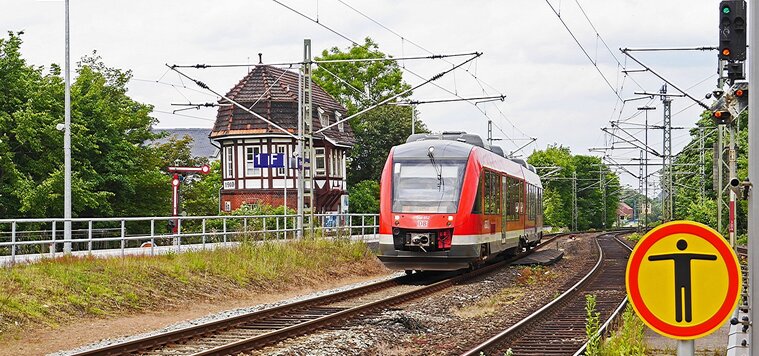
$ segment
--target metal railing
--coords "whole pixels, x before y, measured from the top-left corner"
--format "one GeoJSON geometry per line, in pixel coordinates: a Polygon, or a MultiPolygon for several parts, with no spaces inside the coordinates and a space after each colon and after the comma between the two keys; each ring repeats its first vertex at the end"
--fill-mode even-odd
{"type": "MultiPolygon", "coordinates": [[[[63,218],[17,219],[0,219],[0,266],[63,256],[68,249],[76,256],[122,256],[138,254],[151,255],[232,246],[243,241],[293,240],[299,236],[297,215],[269,215],[239,216],[220,216],[81,218],[72,218],[72,240],[63,240],[63,218]],[[172,221],[176,227],[176,231],[171,227],[172,221]]],[[[378,214],[314,214],[313,230],[306,229],[305,236],[319,238],[349,238],[353,240],[372,241],[378,239],[378,214]]],[[[304,226],[308,226],[310,215],[304,215],[304,226]]]]}

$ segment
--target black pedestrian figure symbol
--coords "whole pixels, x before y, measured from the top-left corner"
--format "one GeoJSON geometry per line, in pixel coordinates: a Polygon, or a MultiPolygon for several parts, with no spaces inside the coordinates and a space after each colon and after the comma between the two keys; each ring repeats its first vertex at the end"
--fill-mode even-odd
{"type": "MultiPolygon", "coordinates": [[[[706,260],[713,261],[717,260],[717,255],[682,253],[674,253],[672,254],[655,255],[647,257],[649,261],[656,261],[673,260],[675,272],[675,318],[677,322],[682,322],[683,318],[683,301],[684,305],[685,322],[692,322],[691,275],[691,260],[706,260]]],[[[687,242],[683,239],[677,241],[677,247],[680,251],[684,251],[688,246],[687,242]]]]}

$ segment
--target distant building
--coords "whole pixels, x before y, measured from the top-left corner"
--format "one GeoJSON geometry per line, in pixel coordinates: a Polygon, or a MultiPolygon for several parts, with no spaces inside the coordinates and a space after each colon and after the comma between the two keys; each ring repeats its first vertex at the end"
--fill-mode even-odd
{"type": "Polygon", "coordinates": [[[618,226],[621,226],[633,219],[634,211],[630,206],[623,202],[619,202],[617,210],[617,216],[618,226]]]}
{"type": "Polygon", "coordinates": [[[211,131],[210,129],[202,128],[159,128],[157,129],[152,129],[153,133],[167,133],[166,137],[152,141],[152,144],[159,145],[167,142],[173,137],[177,139],[181,139],[187,136],[193,139],[191,147],[191,155],[194,157],[208,158],[209,162],[218,161],[220,157],[220,149],[214,145],[209,138],[211,131]]]}
{"type": "MultiPolygon", "coordinates": [[[[282,131],[236,106],[224,105],[218,109],[217,118],[210,136],[221,148],[221,161],[223,185],[220,202],[222,211],[235,210],[244,203],[263,203],[275,206],[283,205],[286,191],[288,208],[297,207],[297,187],[296,168],[257,168],[254,163],[255,157],[263,153],[284,153],[286,165],[293,161],[297,148],[296,140],[282,131]]],[[[264,65],[258,65],[225,95],[297,136],[298,101],[298,73],[264,65]]],[[[346,173],[346,158],[355,141],[350,125],[340,123],[314,137],[315,156],[312,166],[314,172],[315,212],[340,211],[341,196],[347,192],[346,173]]],[[[313,114],[310,120],[314,132],[347,116],[346,109],[320,87],[314,83],[312,89],[313,114]]],[[[307,177],[312,173],[305,171],[307,177]]],[[[221,104],[229,104],[222,100],[221,104]]],[[[308,153],[304,153],[309,160],[308,153]]]]}

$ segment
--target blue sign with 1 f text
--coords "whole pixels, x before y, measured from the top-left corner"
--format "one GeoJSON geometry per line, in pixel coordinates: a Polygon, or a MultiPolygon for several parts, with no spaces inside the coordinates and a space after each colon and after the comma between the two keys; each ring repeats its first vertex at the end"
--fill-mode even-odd
{"type": "Polygon", "coordinates": [[[254,156],[254,168],[284,168],[285,164],[284,154],[279,153],[273,154],[265,153],[261,153],[254,156]]]}

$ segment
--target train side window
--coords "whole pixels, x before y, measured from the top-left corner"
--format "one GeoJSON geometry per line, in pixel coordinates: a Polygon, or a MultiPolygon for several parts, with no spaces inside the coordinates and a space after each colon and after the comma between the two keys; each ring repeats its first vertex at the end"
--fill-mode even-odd
{"type": "Polygon", "coordinates": [[[477,188],[475,200],[472,209],[472,213],[475,214],[481,214],[482,212],[482,206],[483,186],[483,182],[482,184],[483,179],[482,178],[478,180],[477,188]]]}
{"type": "Polygon", "coordinates": [[[497,214],[499,210],[500,200],[500,191],[498,182],[499,176],[494,173],[489,171],[485,171],[485,190],[484,194],[485,208],[485,214],[497,214]]]}
{"type": "Polygon", "coordinates": [[[506,194],[506,210],[507,220],[515,221],[519,219],[519,181],[516,179],[511,177],[507,177],[507,186],[505,194],[506,194]]]}

